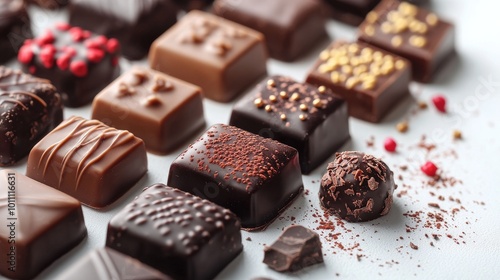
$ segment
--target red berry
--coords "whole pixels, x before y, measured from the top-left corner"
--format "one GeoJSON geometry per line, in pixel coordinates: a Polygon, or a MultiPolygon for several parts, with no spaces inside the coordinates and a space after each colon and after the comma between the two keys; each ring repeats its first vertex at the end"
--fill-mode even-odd
{"type": "Polygon", "coordinates": [[[83,38],[86,39],[90,38],[91,36],[91,32],[87,30],[83,30],[82,33],[83,38]]]}
{"type": "Polygon", "coordinates": [[[31,46],[27,45],[25,45],[21,47],[18,53],[18,59],[20,63],[26,64],[30,63],[34,55],[32,50],[31,46]]]}
{"type": "Polygon", "coordinates": [[[443,113],[446,113],[446,98],[443,96],[441,95],[437,95],[432,98],[432,101],[437,110],[443,113]]]}
{"type": "Polygon", "coordinates": [[[82,41],[84,38],[83,30],[81,28],[77,27],[73,27],[68,31],[70,32],[73,39],[76,42],[82,41]]]}
{"type": "Polygon", "coordinates": [[[108,40],[106,36],[101,35],[97,37],[93,40],[98,43],[102,46],[106,46],[108,40]]]}
{"type": "Polygon", "coordinates": [[[105,54],[103,50],[91,48],[87,50],[87,56],[88,60],[94,63],[96,63],[100,62],[103,58],[105,54]]]}
{"type": "Polygon", "coordinates": [[[70,70],[75,76],[80,77],[84,77],[87,75],[88,69],[86,64],[84,61],[78,60],[80,61],[75,61],[71,62],[70,66],[70,70]]]}
{"type": "Polygon", "coordinates": [[[395,152],[396,150],[397,144],[395,140],[393,138],[389,137],[385,139],[384,143],[384,147],[386,151],[391,152],[395,152]]]}
{"type": "Polygon", "coordinates": [[[436,174],[438,169],[436,165],[433,163],[429,161],[427,161],[421,168],[422,172],[424,172],[427,176],[434,177],[436,174]]]}
{"type": "Polygon", "coordinates": [[[66,46],[61,49],[65,52],[64,53],[71,57],[75,56],[77,53],[76,49],[72,47],[66,46]]]}
{"type": "Polygon", "coordinates": [[[69,54],[65,53],[58,58],[56,62],[58,67],[62,70],[64,70],[68,69],[70,60],[71,60],[71,56],[69,54]]]}
{"type": "Polygon", "coordinates": [[[118,51],[120,45],[119,44],[118,40],[112,38],[108,40],[107,45],[107,51],[110,53],[116,53],[114,52],[118,51]]]}
{"type": "Polygon", "coordinates": [[[52,44],[55,40],[55,38],[51,31],[46,31],[44,34],[37,39],[38,44],[41,46],[48,44],[52,44]]]}
{"type": "Polygon", "coordinates": [[[56,52],[56,50],[54,46],[52,45],[46,45],[41,49],[40,54],[40,59],[45,68],[51,68],[54,64],[54,55],[56,52]]]}
{"type": "Polygon", "coordinates": [[[71,27],[72,26],[67,23],[63,22],[56,23],[56,28],[62,31],[66,31],[70,29],[71,27]]]}

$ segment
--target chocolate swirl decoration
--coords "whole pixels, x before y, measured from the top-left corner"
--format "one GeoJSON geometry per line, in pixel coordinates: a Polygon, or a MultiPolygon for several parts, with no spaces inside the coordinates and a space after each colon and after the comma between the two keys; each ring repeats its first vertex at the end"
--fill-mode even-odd
{"type": "MultiPolygon", "coordinates": [[[[64,155],[60,164],[60,170],[65,170],[66,166],[71,162],[78,162],[76,170],[76,181],[75,190],[78,189],[81,179],[86,170],[102,159],[108,153],[119,146],[124,145],[134,140],[134,136],[130,132],[116,129],[109,127],[98,121],[94,120],[88,120],[78,117],[72,117],[57,127],[53,132],[61,131],[68,127],[74,126],[74,128],[63,138],[46,149],[40,158],[37,168],[41,168],[42,162],[46,162],[43,168],[43,176],[45,176],[48,167],[54,163],[52,161],[57,154],[59,150],[63,148],[71,140],[77,139],[76,143],[64,155]],[[80,159],[75,159],[77,153],[86,149],[80,159]],[[96,153],[101,148],[102,152],[96,153]]],[[[64,172],[60,172],[58,186],[59,189],[63,180],[64,172]]]]}
{"type": "Polygon", "coordinates": [[[24,110],[28,110],[26,104],[30,104],[32,100],[38,102],[44,107],[47,107],[47,103],[35,93],[38,85],[51,86],[48,80],[36,78],[32,76],[24,74],[18,70],[14,70],[0,66],[0,106],[6,103],[11,103],[19,106],[24,110]],[[28,102],[21,101],[22,98],[31,98],[28,102]]]}

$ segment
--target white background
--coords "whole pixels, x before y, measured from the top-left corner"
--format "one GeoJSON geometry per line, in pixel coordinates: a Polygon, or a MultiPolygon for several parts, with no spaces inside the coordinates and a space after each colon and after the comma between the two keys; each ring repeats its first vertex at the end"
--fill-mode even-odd
{"type": "MultiPolygon", "coordinates": [[[[319,180],[326,167],[327,161],[308,176],[304,176],[304,184],[310,194],[300,196],[290,208],[264,232],[256,233],[243,232],[245,251],[221,273],[217,279],[247,279],[264,276],[275,279],[387,278],[478,279],[497,279],[500,274],[500,198],[498,181],[500,146],[500,109],[500,40],[498,36],[500,2],[493,0],[464,0],[444,1],[433,0],[432,10],[456,24],[458,58],[448,64],[432,84],[422,85],[412,84],[412,92],[418,99],[428,101],[435,93],[441,93],[448,98],[449,114],[438,114],[432,105],[427,110],[412,114],[416,107],[415,100],[409,98],[403,102],[380,124],[372,124],[354,119],[350,120],[352,141],[344,149],[360,150],[382,157],[397,175],[404,175],[404,181],[396,180],[399,187],[395,194],[408,190],[408,195],[396,197],[394,207],[388,215],[373,222],[344,225],[350,232],[338,227],[334,230],[316,230],[319,225],[313,214],[319,213],[317,195],[319,180]],[[281,274],[268,269],[262,262],[264,244],[269,244],[277,238],[283,228],[295,222],[314,229],[322,236],[325,263],[293,274],[281,274]],[[428,202],[437,202],[447,211],[460,205],[448,200],[449,195],[460,199],[465,210],[458,212],[452,220],[451,215],[444,215],[449,228],[440,230],[423,228],[423,223],[417,224],[402,214],[410,210],[427,212],[436,210],[428,206],[428,202]],[[438,189],[422,182],[428,179],[419,171],[419,166],[428,158],[439,165],[443,176],[460,179],[464,182],[451,187],[438,189]],[[399,144],[398,154],[389,154],[382,149],[383,139],[388,136],[396,138],[399,144]],[[416,146],[424,133],[428,141],[438,147],[429,154],[416,146]],[[349,247],[359,243],[359,251],[340,250],[327,236],[340,233],[337,242],[349,247]],[[410,131],[405,134],[397,133],[394,125],[404,119],[410,120],[410,131]],[[460,129],[464,137],[463,141],[452,141],[452,129],[460,129]],[[426,238],[426,234],[443,234],[439,241],[426,238]],[[368,147],[366,142],[373,135],[375,147],[368,147]],[[447,201],[440,201],[429,192],[444,196],[447,201]],[[450,234],[458,239],[460,246],[446,236],[450,234]],[[410,249],[410,241],[419,246],[418,250],[410,249]],[[408,171],[403,172],[398,168],[402,165],[408,165],[408,171]],[[406,233],[406,225],[418,228],[406,233]],[[450,149],[456,151],[456,158],[449,154],[450,149]],[[364,255],[358,262],[357,254],[364,255]]],[[[83,207],[89,236],[80,245],[45,270],[37,279],[53,279],[90,250],[104,246],[107,223],[112,216],[138,194],[142,188],[157,182],[166,183],[170,164],[182,149],[165,156],[149,155],[149,172],[125,197],[102,212],[83,207]]],[[[319,51],[327,45],[325,41],[304,58],[294,63],[285,63],[269,60],[269,74],[285,74],[302,81],[319,51]]],[[[205,116],[209,125],[228,122],[232,104],[222,104],[205,100],[205,116]]],[[[37,34],[52,22],[66,18],[65,11],[51,12],[32,8],[33,24],[37,34]]],[[[330,20],[327,26],[331,39],[354,39],[356,32],[354,28],[330,20]]],[[[74,115],[90,117],[90,106],[77,109],[65,109],[65,118],[74,115]]],[[[24,173],[26,160],[13,168],[24,173]]],[[[131,67],[129,62],[122,61],[123,68],[131,67]]]]}

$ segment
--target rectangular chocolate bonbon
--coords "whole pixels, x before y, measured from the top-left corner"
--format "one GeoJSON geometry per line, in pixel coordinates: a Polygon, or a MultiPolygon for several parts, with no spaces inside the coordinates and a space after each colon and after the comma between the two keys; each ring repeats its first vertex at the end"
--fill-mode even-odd
{"type": "Polygon", "coordinates": [[[405,59],[373,46],[363,43],[350,43],[342,41],[335,41],[321,53],[308,75],[306,82],[328,88],[343,98],[347,101],[350,115],[369,122],[378,122],[404,97],[409,95],[409,84],[411,80],[411,67],[409,62],[405,59]]]}
{"type": "Polygon", "coordinates": [[[22,0],[2,0],[0,7],[0,65],[15,57],[19,49],[25,40],[33,36],[30,25],[30,19],[27,12],[25,2],[22,0]]]}
{"type": "Polygon", "coordinates": [[[13,170],[0,170],[0,218],[2,222],[0,229],[0,275],[13,279],[32,279],[56,260],[68,252],[85,238],[87,234],[81,204],[75,199],[61,192],[29,178],[13,170]]]}
{"type": "Polygon", "coordinates": [[[242,226],[247,229],[263,229],[277,217],[294,199],[303,189],[303,185],[297,150],[291,147],[270,139],[265,138],[232,126],[218,124],[213,126],[193,144],[188,147],[172,164],[169,172],[168,185],[207,199],[234,212],[241,220],[242,226]]]}
{"type": "Polygon", "coordinates": [[[144,142],[129,132],[112,128],[96,120],[88,120],[78,117],[71,117],[62,123],[38,143],[31,151],[28,159],[26,175],[74,197],[86,205],[97,208],[102,208],[112,203],[132,187],[147,171],[147,157],[144,142]]]}
{"type": "Polygon", "coordinates": [[[148,149],[158,153],[166,153],[172,151],[205,126],[204,114],[202,100],[202,93],[200,88],[162,73],[142,67],[135,67],[125,73],[97,95],[93,102],[92,117],[116,128],[130,131],[136,136],[143,139],[148,149]]]}
{"type": "Polygon", "coordinates": [[[435,14],[425,9],[416,6],[407,2],[403,2],[392,0],[384,0],[371,12],[367,16],[365,20],[359,29],[359,40],[373,45],[405,58],[411,62],[413,70],[413,79],[420,82],[430,82],[444,62],[455,54],[454,42],[455,34],[453,25],[441,19],[435,14]]]}
{"type": "Polygon", "coordinates": [[[30,75],[25,74],[18,70],[15,70],[0,66],[0,166],[8,166],[14,164],[26,156],[35,144],[62,121],[63,113],[62,100],[56,88],[47,80],[36,78],[30,75]]]}
{"type": "Polygon", "coordinates": [[[133,201],[112,218],[108,226],[106,246],[121,252],[139,260],[144,263],[161,271],[174,279],[196,280],[200,279],[212,279],[234,259],[243,249],[240,230],[241,226],[237,217],[230,211],[208,201],[176,189],[160,184],[156,184],[146,189],[133,201]]]}
{"type": "Polygon", "coordinates": [[[348,111],[345,101],[336,96],[328,89],[294,81],[290,78],[282,76],[272,76],[265,79],[253,90],[233,107],[229,124],[259,135],[277,140],[298,150],[302,173],[307,174],[323,162],[342,146],[349,138],[348,111]]]}

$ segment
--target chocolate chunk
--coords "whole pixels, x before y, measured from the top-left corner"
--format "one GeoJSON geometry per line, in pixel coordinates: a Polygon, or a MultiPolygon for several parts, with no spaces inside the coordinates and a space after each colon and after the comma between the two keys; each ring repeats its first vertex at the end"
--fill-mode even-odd
{"type": "Polygon", "coordinates": [[[264,34],[269,52],[271,57],[286,61],[292,61],[311,49],[319,40],[326,37],[325,21],[322,15],[322,7],[319,1],[313,0],[241,0],[236,2],[233,0],[218,0],[214,2],[214,12],[218,15],[258,31],[264,34]]]}
{"type": "Polygon", "coordinates": [[[364,43],[349,43],[341,41],[331,43],[329,47],[320,53],[319,57],[307,77],[307,82],[313,84],[327,87],[347,101],[350,115],[369,122],[379,122],[400,100],[409,95],[409,85],[411,78],[411,70],[410,63],[405,59],[364,43]]]}
{"type": "Polygon", "coordinates": [[[144,142],[127,131],[117,130],[95,120],[88,120],[78,117],[71,117],[62,123],[39,142],[31,151],[28,160],[26,173],[29,177],[69,194],[90,207],[101,208],[112,203],[132,187],[147,171],[147,160],[144,142]]]}
{"type": "Polygon", "coordinates": [[[386,50],[397,55],[404,57],[411,62],[413,69],[413,77],[416,81],[423,82],[430,82],[439,69],[447,59],[455,54],[454,41],[454,25],[442,20],[435,14],[429,11],[406,2],[401,2],[393,0],[384,0],[371,12],[367,16],[359,30],[359,40],[368,43],[386,50]]]}
{"type": "Polygon", "coordinates": [[[19,49],[25,40],[33,37],[30,25],[30,19],[27,12],[25,4],[23,0],[3,0],[0,6],[0,65],[15,57],[19,49]]]}
{"type": "Polygon", "coordinates": [[[14,279],[32,279],[51,264],[82,241],[87,235],[81,204],[75,199],[59,191],[53,189],[12,170],[0,170],[0,218],[3,224],[0,228],[0,275],[14,279]]]}
{"type": "Polygon", "coordinates": [[[148,266],[135,259],[109,248],[99,248],[92,251],[60,275],[57,279],[62,280],[70,279],[75,280],[87,280],[91,279],[96,280],[106,280],[110,279],[117,280],[133,279],[142,280],[170,280],[173,279],[148,266]]]}
{"type": "Polygon", "coordinates": [[[267,139],[232,126],[219,124],[213,126],[193,144],[188,147],[171,165],[168,180],[168,185],[207,199],[234,212],[241,220],[242,226],[247,229],[263,229],[283,211],[303,189],[303,185],[298,156],[298,152],[293,148],[273,140],[267,139]]]}
{"type": "Polygon", "coordinates": [[[351,222],[359,222],[372,220],[387,214],[390,210],[393,202],[393,192],[397,187],[394,182],[393,172],[389,168],[384,162],[370,155],[367,155],[361,152],[349,151],[347,152],[337,153],[335,160],[328,165],[327,171],[322,178],[319,193],[321,206],[327,211],[351,222]]]}
{"type": "Polygon", "coordinates": [[[60,23],[49,29],[35,39],[25,41],[18,54],[18,59],[24,71],[41,78],[49,79],[62,94],[65,105],[71,107],[83,106],[91,102],[95,95],[117,76],[120,70],[118,65],[119,53],[119,42],[115,39],[110,39],[104,36],[95,34],[77,27],[73,27],[65,23],[60,23]]]}
{"type": "Polygon", "coordinates": [[[49,9],[59,9],[59,8],[67,6],[67,4],[71,1],[69,0],[27,0],[27,2],[32,3],[44,8],[49,9]]]}
{"type": "Polygon", "coordinates": [[[273,243],[270,247],[266,247],[264,251],[265,254],[263,262],[273,269],[280,272],[293,272],[318,263],[323,263],[323,258],[320,239],[318,234],[309,229],[299,225],[294,225],[285,229],[277,241],[273,243]]]}
{"type": "Polygon", "coordinates": [[[134,60],[140,59],[146,56],[153,41],[177,21],[177,14],[178,10],[175,4],[170,0],[72,0],[69,7],[70,21],[72,25],[79,26],[93,32],[118,39],[122,47],[123,57],[134,60]]]}
{"type": "Polygon", "coordinates": [[[47,80],[39,79],[29,75],[25,74],[18,70],[14,70],[0,66],[0,166],[8,166],[14,164],[26,156],[34,145],[44,136],[60,123],[63,117],[63,111],[61,98],[55,87],[47,80]]]}
{"type": "Polygon", "coordinates": [[[240,25],[213,15],[199,11],[192,11],[186,15],[175,25],[167,31],[153,43],[149,56],[150,67],[201,87],[206,97],[221,102],[228,102],[266,73],[266,66],[267,54],[262,34],[240,25]]]}
{"type": "Polygon", "coordinates": [[[228,210],[200,198],[162,184],[155,184],[142,192],[139,196],[116,215],[109,223],[107,237],[106,246],[115,249],[159,270],[175,279],[212,279],[234,259],[243,249],[241,240],[240,223],[236,216],[228,210]]]}
{"type": "Polygon", "coordinates": [[[93,104],[92,117],[116,128],[130,131],[136,136],[144,140],[147,148],[155,152],[162,153],[170,152],[196,133],[205,126],[205,122],[203,113],[202,94],[200,88],[159,72],[141,67],[134,67],[116,80],[95,97],[93,104]]]}
{"type": "Polygon", "coordinates": [[[328,89],[297,82],[288,77],[278,76],[273,76],[267,78],[245,97],[234,106],[229,124],[256,134],[274,139],[298,149],[302,173],[307,174],[319,165],[342,146],[349,138],[347,104],[341,99],[337,97],[328,89]]]}

